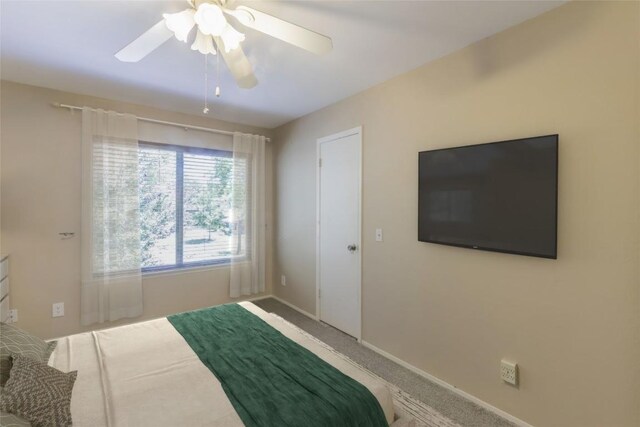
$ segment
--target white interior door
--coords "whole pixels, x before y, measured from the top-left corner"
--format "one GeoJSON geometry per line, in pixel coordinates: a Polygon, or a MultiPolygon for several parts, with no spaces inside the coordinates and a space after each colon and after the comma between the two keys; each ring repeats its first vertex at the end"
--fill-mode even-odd
{"type": "Polygon", "coordinates": [[[321,320],[360,340],[361,328],[361,310],[360,306],[361,276],[360,224],[361,218],[361,129],[357,128],[318,140],[318,231],[317,258],[318,313],[321,320]]]}

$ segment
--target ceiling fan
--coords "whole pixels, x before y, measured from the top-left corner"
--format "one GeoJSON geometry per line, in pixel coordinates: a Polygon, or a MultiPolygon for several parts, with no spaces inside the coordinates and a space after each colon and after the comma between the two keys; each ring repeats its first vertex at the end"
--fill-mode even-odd
{"type": "Polygon", "coordinates": [[[331,38],[251,8],[244,6],[230,7],[235,0],[186,0],[190,7],[178,13],[163,14],[163,19],[114,55],[122,62],[137,62],[159,47],[173,36],[186,43],[191,32],[196,26],[196,36],[191,48],[205,54],[221,54],[239,87],[244,88],[253,88],[257,83],[252,66],[245,55],[240,44],[245,38],[244,34],[238,31],[225,17],[231,17],[240,24],[316,54],[325,54],[333,48],[331,38]]]}

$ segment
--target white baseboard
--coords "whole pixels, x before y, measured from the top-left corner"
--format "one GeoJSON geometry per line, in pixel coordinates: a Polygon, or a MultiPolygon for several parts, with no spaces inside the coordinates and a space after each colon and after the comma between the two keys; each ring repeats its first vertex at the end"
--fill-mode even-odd
{"type": "Polygon", "coordinates": [[[269,294],[265,295],[262,295],[257,297],[245,298],[240,297],[239,301],[246,301],[251,302],[258,301],[269,298],[272,298],[273,296],[269,294]]]}
{"type": "Polygon", "coordinates": [[[491,412],[496,414],[521,427],[533,427],[533,426],[518,418],[482,400],[446,382],[424,371],[385,351],[363,340],[362,345],[402,366],[419,375],[439,385],[476,404],[491,412]]]}
{"type": "Polygon", "coordinates": [[[270,295],[269,298],[272,298],[282,303],[304,315],[314,320],[318,320],[318,318],[314,315],[306,311],[301,309],[279,297],[275,295],[270,295]]]}

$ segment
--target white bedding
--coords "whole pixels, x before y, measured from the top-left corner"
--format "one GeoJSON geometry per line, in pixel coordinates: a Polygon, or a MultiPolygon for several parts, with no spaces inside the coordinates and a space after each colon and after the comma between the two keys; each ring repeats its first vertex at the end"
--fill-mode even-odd
{"type": "MultiPolygon", "coordinates": [[[[71,403],[73,424],[80,427],[121,426],[139,427],[150,426],[217,426],[234,427],[243,425],[216,377],[201,362],[183,338],[165,318],[100,331],[80,334],[59,339],[58,344],[48,364],[65,372],[78,370],[71,403]]],[[[303,334],[296,328],[248,302],[239,304],[285,335],[368,388],[380,403],[389,424],[393,422],[393,405],[391,395],[386,386],[365,372],[333,354],[303,334]]]]}

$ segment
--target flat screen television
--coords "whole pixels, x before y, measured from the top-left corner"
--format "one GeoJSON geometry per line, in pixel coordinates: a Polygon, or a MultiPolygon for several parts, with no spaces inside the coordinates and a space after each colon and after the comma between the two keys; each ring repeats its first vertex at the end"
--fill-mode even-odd
{"type": "Polygon", "coordinates": [[[557,193],[558,171],[558,134],[419,152],[419,186],[418,241],[484,250],[557,259],[557,193]]]}

